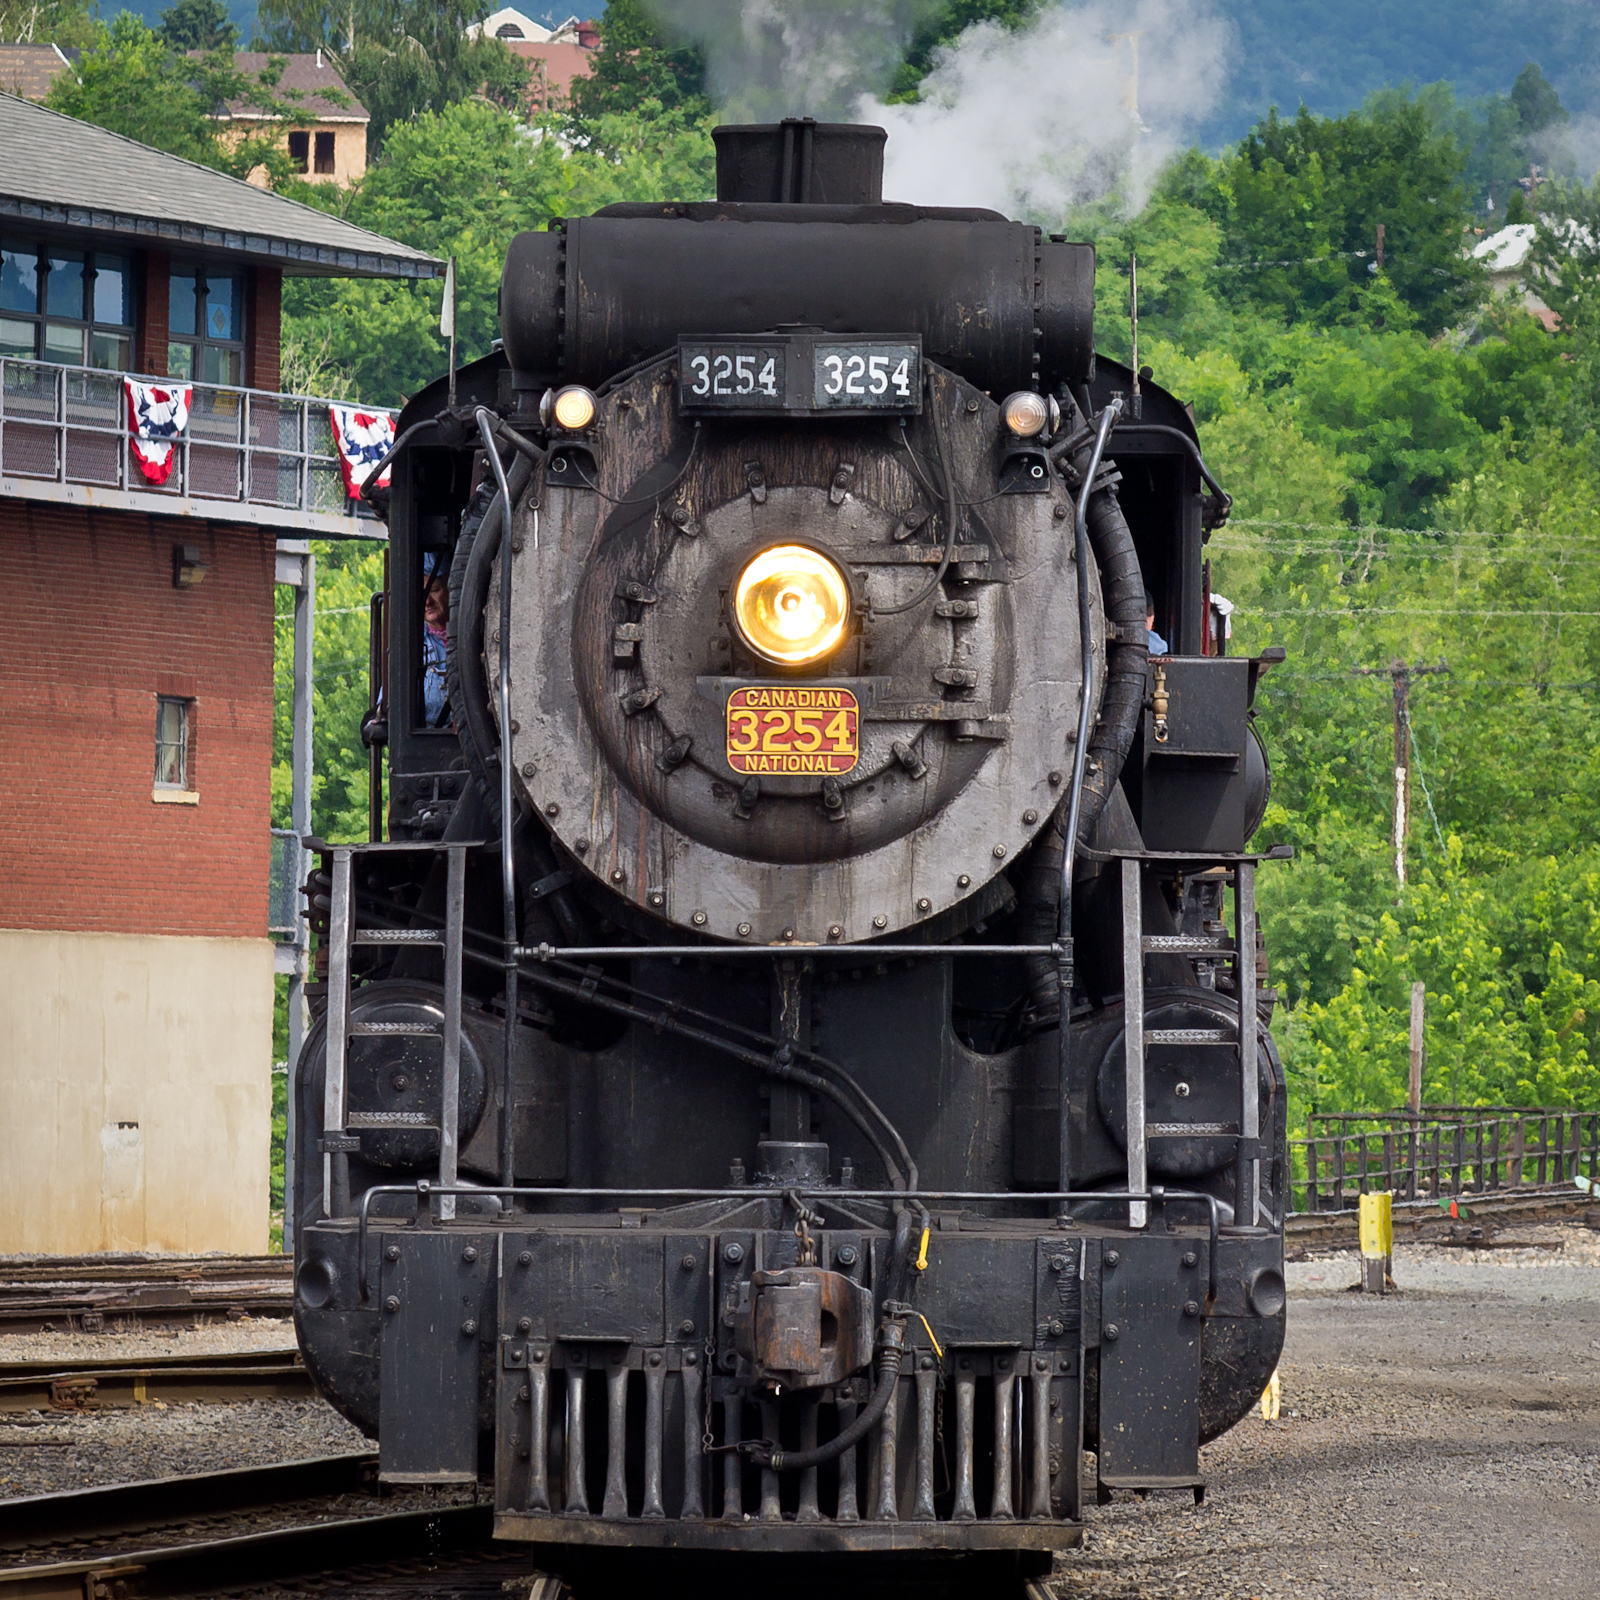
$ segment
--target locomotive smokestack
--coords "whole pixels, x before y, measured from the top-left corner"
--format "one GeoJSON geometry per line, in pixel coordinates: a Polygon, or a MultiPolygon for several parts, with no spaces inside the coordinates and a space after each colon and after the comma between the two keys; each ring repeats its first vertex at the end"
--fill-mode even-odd
{"type": "Polygon", "coordinates": [[[725,125],[712,130],[717,160],[717,199],[723,202],[852,205],[881,205],[886,129],[869,125],[819,123],[806,117],[765,125],[725,125]]]}

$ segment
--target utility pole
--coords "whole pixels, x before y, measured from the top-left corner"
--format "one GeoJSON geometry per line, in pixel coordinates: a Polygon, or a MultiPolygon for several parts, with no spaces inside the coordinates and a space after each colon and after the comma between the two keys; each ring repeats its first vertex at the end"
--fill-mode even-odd
{"type": "Polygon", "coordinates": [[[1409,688],[1413,677],[1446,674],[1451,670],[1443,661],[1434,666],[1412,665],[1396,658],[1387,668],[1353,668],[1358,675],[1390,676],[1393,686],[1394,793],[1393,839],[1395,868],[1398,885],[1403,887],[1407,882],[1406,846],[1409,818],[1409,778],[1410,756],[1409,721],[1409,688]]]}

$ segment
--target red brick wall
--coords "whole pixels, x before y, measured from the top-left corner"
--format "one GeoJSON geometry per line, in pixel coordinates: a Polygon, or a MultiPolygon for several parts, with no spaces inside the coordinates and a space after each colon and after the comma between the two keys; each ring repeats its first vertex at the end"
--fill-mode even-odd
{"type": "Polygon", "coordinates": [[[246,385],[255,389],[276,392],[280,389],[281,294],[282,274],[280,269],[256,268],[250,274],[249,310],[246,319],[246,385]]]}
{"type": "Polygon", "coordinates": [[[267,917],[273,694],[274,539],[254,528],[0,501],[0,555],[15,604],[10,646],[0,653],[0,702],[5,708],[0,764],[0,926],[56,930],[265,937],[267,917]],[[200,795],[199,805],[152,802],[157,693],[193,696],[191,785],[200,795]],[[197,545],[208,570],[201,585],[180,591],[172,584],[172,545],[197,545]]]}
{"type": "Polygon", "coordinates": [[[165,252],[149,251],[142,254],[142,266],[135,292],[135,371],[143,375],[161,377],[167,375],[167,352],[170,310],[170,258],[165,252]]]}

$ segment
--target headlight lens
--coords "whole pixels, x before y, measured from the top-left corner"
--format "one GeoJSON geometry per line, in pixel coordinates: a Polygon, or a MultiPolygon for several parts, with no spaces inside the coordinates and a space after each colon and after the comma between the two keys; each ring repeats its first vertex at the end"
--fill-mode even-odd
{"type": "Polygon", "coordinates": [[[593,422],[597,408],[596,398],[592,392],[582,386],[570,386],[555,392],[551,409],[554,425],[565,431],[576,432],[585,429],[593,422]]]}
{"type": "Polygon", "coordinates": [[[836,649],[845,636],[851,604],[849,587],[840,568],[823,554],[806,546],[782,545],[766,550],[752,559],[738,576],[733,597],[734,617],[742,638],[757,655],[777,664],[797,666],[822,659],[836,649]]]}
{"type": "Polygon", "coordinates": [[[1045,397],[1033,392],[1019,391],[1007,397],[1002,406],[1002,418],[1010,432],[1021,438],[1031,438],[1045,431],[1050,421],[1050,406],[1045,397]]]}

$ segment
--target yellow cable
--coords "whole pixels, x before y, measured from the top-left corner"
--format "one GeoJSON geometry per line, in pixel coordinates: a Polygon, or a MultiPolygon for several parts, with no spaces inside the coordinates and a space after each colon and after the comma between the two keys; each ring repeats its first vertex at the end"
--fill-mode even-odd
{"type": "Polygon", "coordinates": [[[917,1314],[927,1333],[937,1359],[942,1362],[943,1356],[943,1351],[933,1331],[924,1314],[919,1311],[917,1314]]]}
{"type": "Polygon", "coordinates": [[[931,1227],[925,1226],[922,1232],[919,1255],[914,1267],[919,1272],[927,1270],[928,1262],[927,1258],[931,1227]]]}

